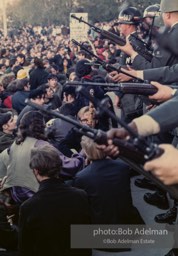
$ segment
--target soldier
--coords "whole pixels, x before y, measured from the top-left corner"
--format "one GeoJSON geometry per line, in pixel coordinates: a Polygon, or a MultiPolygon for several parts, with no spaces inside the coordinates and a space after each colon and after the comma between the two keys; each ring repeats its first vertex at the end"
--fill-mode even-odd
{"type": "MultiPolygon", "coordinates": [[[[121,35],[126,38],[129,38],[131,34],[136,36],[137,38],[137,27],[139,24],[141,20],[141,14],[136,7],[128,7],[120,11],[118,18],[118,27],[121,35]]],[[[134,118],[139,116],[143,113],[142,110],[142,101],[135,95],[128,95],[130,94],[125,95],[118,93],[117,92],[118,100],[119,104],[121,108],[121,115],[125,122],[129,122],[134,118]]],[[[129,64],[131,60],[129,56],[123,52],[122,51],[119,60],[119,64],[124,65],[129,64]]]]}
{"type": "MultiPolygon", "coordinates": [[[[178,57],[174,53],[178,53],[177,49],[177,45],[176,43],[178,39],[178,2],[175,0],[170,0],[169,2],[165,0],[162,0],[161,3],[160,7],[163,19],[165,26],[170,28],[168,33],[169,41],[171,52],[170,51],[166,51],[163,49],[159,49],[155,52],[155,56],[153,58],[151,62],[146,61],[142,56],[138,55],[133,49],[129,42],[123,47],[121,49],[131,56],[132,60],[133,60],[132,65],[133,68],[139,70],[154,68],[162,67],[167,66],[171,66],[177,63],[178,63],[178,57]]],[[[162,77],[163,73],[159,74],[158,70],[153,71],[154,73],[154,80],[152,77],[152,69],[150,72],[144,71],[144,77],[135,73],[133,74],[139,77],[143,77],[146,80],[153,80],[162,82],[162,80],[158,80],[156,77],[157,74],[160,79],[162,77]]],[[[130,79],[130,78],[120,75],[115,74],[113,78],[113,80],[117,82],[120,81],[126,81],[130,79]]],[[[113,72],[112,75],[113,77],[113,72]]]]}
{"type": "MultiPolygon", "coordinates": [[[[178,64],[172,67],[169,67],[178,61],[177,47],[176,43],[178,39],[178,2],[174,0],[166,1],[167,0],[162,0],[160,7],[164,23],[169,28],[168,39],[170,45],[171,51],[168,51],[161,49],[160,53],[155,55],[150,63],[144,59],[136,53],[134,53],[129,45],[125,47],[132,55],[133,63],[132,67],[137,68],[135,69],[140,69],[141,67],[145,69],[153,67],[162,67],[162,68],[153,69],[141,71],[129,71],[129,73],[145,80],[160,81],[164,83],[169,82],[167,83],[176,82],[175,78],[178,77],[175,71],[178,69],[178,64]],[[167,65],[167,67],[163,67],[163,66],[167,65]]],[[[149,193],[145,194],[144,198],[146,202],[151,204],[155,204],[161,208],[168,209],[168,201],[165,194],[160,191],[153,194],[149,193]]],[[[146,179],[141,180],[139,179],[135,181],[136,185],[140,187],[152,187],[152,185],[146,181],[146,179]]],[[[122,74],[117,74],[112,78],[116,81],[125,81],[129,78],[123,76],[122,74]]],[[[159,134],[161,137],[161,143],[165,143],[165,139],[170,138],[163,134],[159,134]]],[[[167,141],[166,143],[171,143],[169,142],[167,141]]]]}
{"type": "Polygon", "coordinates": [[[144,30],[143,33],[143,37],[144,41],[149,45],[147,46],[152,46],[152,42],[153,43],[151,39],[152,39],[152,34],[157,27],[158,26],[156,21],[160,15],[160,5],[158,4],[154,4],[156,5],[151,5],[147,7],[144,11],[143,16],[143,20],[144,20],[142,28],[144,30]]]}
{"type": "MultiPolygon", "coordinates": [[[[119,31],[120,31],[121,36],[125,37],[126,38],[130,36],[131,34],[137,36],[137,26],[140,24],[141,20],[141,14],[136,7],[128,7],[120,11],[118,18],[118,23],[117,21],[119,31]]],[[[121,65],[125,65],[129,63],[131,61],[126,58],[130,57],[123,53],[121,56],[120,61],[119,61],[121,65]]]]}

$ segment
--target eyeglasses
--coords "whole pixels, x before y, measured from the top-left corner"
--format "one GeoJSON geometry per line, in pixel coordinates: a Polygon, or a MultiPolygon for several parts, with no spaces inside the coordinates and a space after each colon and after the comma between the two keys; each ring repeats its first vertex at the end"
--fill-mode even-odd
{"type": "Polygon", "coordinates": [[[80,119],[80,122],[84,123],[88,123],[90,121],[87,119],[80,119]]]}

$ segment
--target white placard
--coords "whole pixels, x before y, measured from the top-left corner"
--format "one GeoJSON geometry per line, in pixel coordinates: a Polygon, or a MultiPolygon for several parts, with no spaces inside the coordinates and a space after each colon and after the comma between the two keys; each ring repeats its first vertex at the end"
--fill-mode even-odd
{"type": "Polygon", "coordinates": [[[89,29],[88,25],[84,24],[83,22],[79,22],[79,21],[73,18],[71,18],[71,15],[75,15],[76,17],[81,18],[87,22],[88,22],[88,13],[71,13],[70,16],[70,40],[73,39],[74,39],[79,42],[82,42],[87,40],[87,34],[89,29]]]}

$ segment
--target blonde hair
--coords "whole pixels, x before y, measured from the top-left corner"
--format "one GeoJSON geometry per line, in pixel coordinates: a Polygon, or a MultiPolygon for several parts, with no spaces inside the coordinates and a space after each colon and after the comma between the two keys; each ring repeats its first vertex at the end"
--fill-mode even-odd
{"type": "Polygon", "coordinates": [[[91,139],[85,136],[82,136],[81,144],[82,148],[85,152],[89,160],[96,160],[103,159],[107,156],[106,155],[104,152],[97,148],[97,144],[91,139]]]}
{"type": "Polygon", "coordinates": [[[77,115],[78,119],[82,119],[81,118],[83,115],[84,114],[87,112],[89,112],[89,106],[84,106],[86,107],[83,107],[78,111],[77,115]]]}

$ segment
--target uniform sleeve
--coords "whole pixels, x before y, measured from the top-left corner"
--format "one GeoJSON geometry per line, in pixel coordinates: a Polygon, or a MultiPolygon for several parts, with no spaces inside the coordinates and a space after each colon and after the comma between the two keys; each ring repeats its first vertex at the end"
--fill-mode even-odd
{"type": "Polygon", "coordinates": [[[158,123],[160,127],[160,131],[163,132],[168,131],[177,127],[178,125],[178,117],[177,113],[178,107],[178,97],[176,94],[172,99],[164,103],[157,107],[153,110],[147,113],[152,118],[158,123]]]}
{"type": "Polygon", "coordinates": [[[164,84],[169,84],[173,83],[178,82],[178,64],[174,64],[176,65],[169,67],[168,66],[159,68],[144,70],[143,72],[143,76],[144,80],[153,81],[157,81],[164,84]]]}
{"type": "Polygon", "coordinates": [[[133,61],[132,66],[134,69],[139,70],[151,69],[159,67],[162,67],[168,65],[170,58],[171,60],[171,55],[170,53],[163,50],[160,51],[160,52],[155,55],[157,56],[153,56],[153,58],[151,62],[148,61],[143,57],[139,55],[136,56],[133,61]]]}

